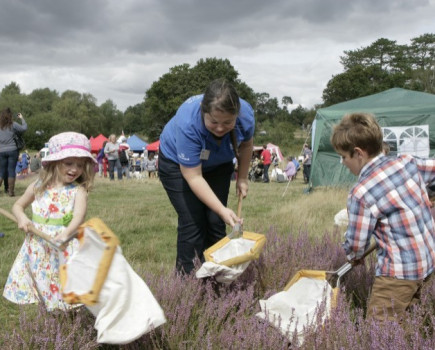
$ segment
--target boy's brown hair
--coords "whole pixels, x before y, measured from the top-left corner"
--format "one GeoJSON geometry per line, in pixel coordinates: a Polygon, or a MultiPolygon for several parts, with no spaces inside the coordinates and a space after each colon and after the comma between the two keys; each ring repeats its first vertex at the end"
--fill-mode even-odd
{"type": "Polygon", "coordinates": [[[344,116],[340,122],[340,123],[335,126],[331,138],[331,143],[336,151],[341,151],[348,152],[352,158],[356,146],[367,152],[370,158],[376,156],[382,152],[383,134],[379,125],[372,114],[364,113],[352,113],[344,116]]]}

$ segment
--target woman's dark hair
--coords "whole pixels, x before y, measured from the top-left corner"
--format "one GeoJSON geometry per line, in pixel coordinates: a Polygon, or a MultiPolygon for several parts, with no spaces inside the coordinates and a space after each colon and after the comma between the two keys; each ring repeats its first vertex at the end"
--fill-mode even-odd
{"type": "Polygon", "coordinates": [[[229,82],[224,79],[218,79],[211,82],[206,89],[202,100],[201,109],[202,113],[209,113],[213,110],[217,110],[235,115],[238,115],[240,108],[240,102],[238,94],[233,86],[229,82]]]}
{"type": "Polygon", "coordinates": [[[10,128],[11,127],[13,123],[12,118],[12,113],[10,109],[11,108],[7,108],[3,110],[2,111],[0,115],[0,129],[10,128]]]}

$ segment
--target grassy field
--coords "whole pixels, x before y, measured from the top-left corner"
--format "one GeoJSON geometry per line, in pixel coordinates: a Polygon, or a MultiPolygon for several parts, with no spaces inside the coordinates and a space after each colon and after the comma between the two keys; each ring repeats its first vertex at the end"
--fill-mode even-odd
{"type": "MultiPolygon", "coordinates": [[[[347,189],[323,188],[308,192],[300,177],[286,188],[286,183],[251,183],[248,198],[243,201],[244,230],[265,234],[267,241],[260,257],[230,286],[218,285],[211,280],[198,280],[193,276],[181,277],[172,273],[175,263],[177,217],[158,179],[128,180],[110,182],[106,179],[97,178],[94,189],[90,194],[87,218],[99,217],[119,236],[125,258],[147,284],[165,312],[167,322],[156,330],[125,346],[100,345],[96,341],[95,320],[86,308],[79,309],[77,313],[49,313],[33,305],[20,307],[0,297],[0,349],[7,349],[160,349],[289,349],[289,339],[273,327],[255,317],[259,309],[259,302],[282,290],[299,269],[335,270],[346,261],[340,245],[344,228],[334,228],[333,216],[346,205],[347,189]]],[[[422,302],[407,317],[401,326],[395,321],[382,324],[364,318],[367,297],[373,280],[375,259],[373,253],[363,266],[355,267],[344,279],[337,303],[327,322],[319,328],[307,329],[306,338],[303,344],[298,344],[296,338],[291,339],[292,349],[435,349],[435,279],[422,290],[422,302]]],[[[0,216],[0,229],[5,235],[0,241],[0,292],[2,292],[7,276],[24,238],[23,233],[17,230],[14,223],[0,216]]],[[[0,206],[9,210],[15,199],[1,193],[0,206]]],[[[22,194],[32,178],[17,180],[17,195],[22,194]]],[[[228,205],[235,209],[238,205],[233,182],[228,205]]]]}
{"type": "MultiPolygon", "coordinates": [[[[99,217],[118,235],[125,256],[135,270],[156,272],[163,270],[171,270],[175,264],[177,216],[158,179],[126,180],[112,182],[96,177],[95,186],[89,196],[87,218],[99,217]]],[[[258,183],[251,183],[248,197],[243,201],[242,214],[244,221],[244,230],[259,233],[267,233],[272,227],[278,232],[284,235],[302,229],[317,235],[322,235],[324,231],[333,229],[333,215],[345,206],[346,190],[317,190],[308,194],[300,173],[297,179],[286,188],[287,184],[272,182],[268,184],[258,183]]],[[[0,241],[0,292],[2,292],[9,270],[24,239],[24,234],[15,227],[17,225],[0,216],[0,229],[5,235],[0,241]]],[[[0,321],[4,328],[13,327],[19,312],[19,307],[0,297],[0,321]]],[[[0,197],[0,207],[10,210],[16,198],[8,197],[2,193],[0,197]]],[[[17,179],[16,193],[20,196],[33,178],[17,179]]],[[[236,211],[237,203],[235,192],[235,183],[233,182],[230,189],[229,206],[236,211]]]]}

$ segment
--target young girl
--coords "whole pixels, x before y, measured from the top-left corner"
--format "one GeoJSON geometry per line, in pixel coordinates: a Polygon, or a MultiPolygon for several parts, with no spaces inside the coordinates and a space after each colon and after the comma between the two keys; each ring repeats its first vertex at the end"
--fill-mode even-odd
{"type": "MultiPolygon", "coordinates": [[[[57,242],[63,242],[72,236],[84,220],[87,206],[87,193],[90,189],[95,175],[94,168],[95,160],[90,151],[90,142],[84,135],[73,132],[66,132],[53,136],[49,141],[50,154],[44,158],[42,163],[43,167],[38,180],[29,185],[22,197],[18,199],[11,210],[18,220],[18,228],[28,233],[31,225],[49,235],[57,242]],[[31,203],[32,215],[31,221],[26,215],[24,211],[31,203]]],[[[66,259],[78,248],[78,241],[74,239],[61,254],[40,237],[29,233],[26,238],[8,276],[3,295],[7,299],[18,304],[43,302],[48,310],[68,308],[72,307],[62,301],[59,278],[59,255],[66,259]]]]}

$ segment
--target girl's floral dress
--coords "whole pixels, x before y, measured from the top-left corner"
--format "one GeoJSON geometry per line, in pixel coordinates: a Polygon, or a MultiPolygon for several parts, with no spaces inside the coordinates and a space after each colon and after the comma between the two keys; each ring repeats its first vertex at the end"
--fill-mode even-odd
{"type": "MultiPolygon", "coordinates": [[[[78,248],[78,242],[75,238],[69,243],[66,250],[62,252],[58,251],[40,237],[30,233],[26,235],[25,240],[17,256],[7,279],[3,294],[6,299],[18,304],[36,303],[43,302],[48,310],[59,309],[68,309],[72,307],[64,302],[61,296],[59,276],[59,259],[63,264],[78,248]]],[[[49,188],[41,195],[37,195],[32,205],[33,223],[36,228],[54,238],[61,233],[72,217],[75,199],[78,189],[77,185],[71,184],[60,188],[49,188]]]]}

